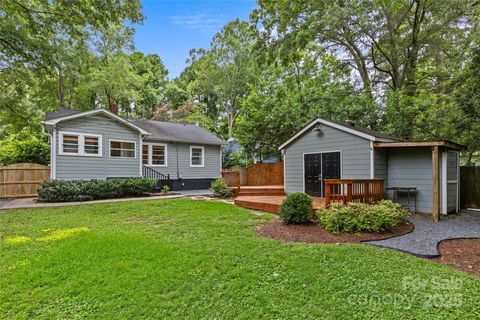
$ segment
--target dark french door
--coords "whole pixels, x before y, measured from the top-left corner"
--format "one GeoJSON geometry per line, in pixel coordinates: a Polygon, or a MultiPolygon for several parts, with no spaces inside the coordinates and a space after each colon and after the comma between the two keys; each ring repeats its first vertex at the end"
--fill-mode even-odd
{"type": "Polygon", "coordinates": [[[315,197],[324,197],[325,193],[325,179],[341,179],[340,156],[340,152],[330,152],[324,153],[308,154],[304,155],[304,169],[305,193],[315,197]]]}

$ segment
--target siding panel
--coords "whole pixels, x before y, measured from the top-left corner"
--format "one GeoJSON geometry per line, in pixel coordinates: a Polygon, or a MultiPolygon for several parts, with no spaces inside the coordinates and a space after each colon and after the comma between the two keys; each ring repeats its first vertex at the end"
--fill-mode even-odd
{"type": "Polygon", "coordinates": [[[103,115],[93,115],[62,122],[57,125],[57,137],[56,164],[56,178],[63,179],[100,179],[114,177],[136,177],[140,176],[140,150],[139,133],[135,130],[115,120],[103,115]],[[69,131],[83,133],[98,134],[102,134],[102,157],[89,157],[65,155],[59,155],[59,131],[69,131]],[[131,159],[121,158],[111,158],[109,155],[109,139],[118,140],[128,140],[136,143],[136,157],[131,159]]]}
{"type": "Polygon", "coordinates": [[[341,169],[342,178],[361,179],[366,179],[370,178],[370,141],[365,139],[328,126],[322,126],[322,135],[312,129],[299,138],[287,147],[284,152],[285,170],[285,187],[287,193],[300,192],[304,192],[303,169],[303,153],[309,153],[335,151],[342,151],[341,156],[341,160],[342,164],[341,169]]]}
{"type": "Polygon", "coordinates": [[[156,170],[165,174],[169,174],[172,179],[176,179],[180,177],[184,179],[208,179],[221,177],[221,169],[220,146],[195,144],[195,146],[204,146],[204,167],[190,167],[190,146],[193,144],[179,143],[174,143],[165,141],[146,139],[144,143],[163,143],[167,144],[167,167],[154,167],[156,170]],[[177,162],[178,164],[178,171],[177,168],[177,162]]]}
{"type": "MultiPolygon", "coordinates": [[[[388,152],[388,187],[417,187],[417,212],[432,213],[432,169],[431,150],[428,148],[406,148],[404,149],[390,149],[388,152]]],[[[403,197],[397,197],[398,200],[405,201],[403,197]]]]}

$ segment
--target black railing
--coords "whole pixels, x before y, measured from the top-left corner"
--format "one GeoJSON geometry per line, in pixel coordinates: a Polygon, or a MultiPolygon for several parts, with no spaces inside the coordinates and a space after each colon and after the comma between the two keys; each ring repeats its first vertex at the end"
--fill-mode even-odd
{"type": "Polygon", "coordinates": [[[148,178],[158,180],[170,180],[170,175],[168,174],[164,174],[152,168],[145,165],[143,165],[142,168],[142,175],[144,178],[148,178]]]}

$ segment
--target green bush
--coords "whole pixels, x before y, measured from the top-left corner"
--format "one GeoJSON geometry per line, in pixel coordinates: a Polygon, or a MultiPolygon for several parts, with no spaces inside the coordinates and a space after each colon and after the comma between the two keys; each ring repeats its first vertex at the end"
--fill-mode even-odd
{"type": "Polygon", "coordinates": [[[144,194],[153,190],[156,182],[152,179],[138,178],[124,178],[120,179],[94,180],[46,180],[38,191],[39,198],[42,200],[52,202],[79,201],[84,201],[100,199],[105,199],[128,196],[139,196],[144,194]]]}
{"type": "Polygon", "coordinates": [[[11,134],[7,139],[0,141],[0,164],[7,165],[17,163],[36,163],[45,165],[49,164],[50,152],[50,145],[43,139],[32,135],[20,134],[15,135],[11,134]]]}
{"type": "Polygon", "coordinates": [[[332,205],[330,209],[319,209],[317,215],[320,223],[324,228],[333,233],[346,232],[350,233],[363,232],[371,232],[394,231],[400,222],[404,222],[410,214],[398,204],[388,200],[384,200],[375,204],[359,203],[350,203],[346,205],[336,204],[332,205]]]}
{"type": "Polygon", "coordinates": [[[168,193],[170,191],[170,187],[167,185],[163,185],[162,188],[162,192],[164,193],[168,193]]]}
{"type": "Polygon", "coordinates": [[[220,178],[212,182],[210,190],[214,192],[213,193],[214,197],[218,197],[223,198],[230,197],[233,193],[233,192],[227,185],[224,179],[220,178]]]}
{"type": "Polygon", "coordinates": [[[304,224],[309,222],[312,217],[312,198],[306,194],[298,192],[293,193],[289,194],[282,204],[280,210],[280,216],[285,224],[304,224]]]}

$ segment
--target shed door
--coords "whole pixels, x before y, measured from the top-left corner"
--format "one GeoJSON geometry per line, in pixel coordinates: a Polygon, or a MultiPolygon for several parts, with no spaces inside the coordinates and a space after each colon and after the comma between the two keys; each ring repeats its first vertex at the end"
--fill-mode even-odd
{"type": "Polygon", "coordinates": [[[315,197],[324,197],[325,193],[325,179],[341,179],[340,162],[340,152],[330,152],[324,153],[308,154],[304,155],[304,164],[305,172],[304,170],[305,193],[315,197]]]}
{"type": "Polygon", "coordinates": [[[308,154],[304,155],[304,173],[305,193],[315,197],[321,197],[321,166],[322,156],[321,152],[316,154],[308,154]]]}

